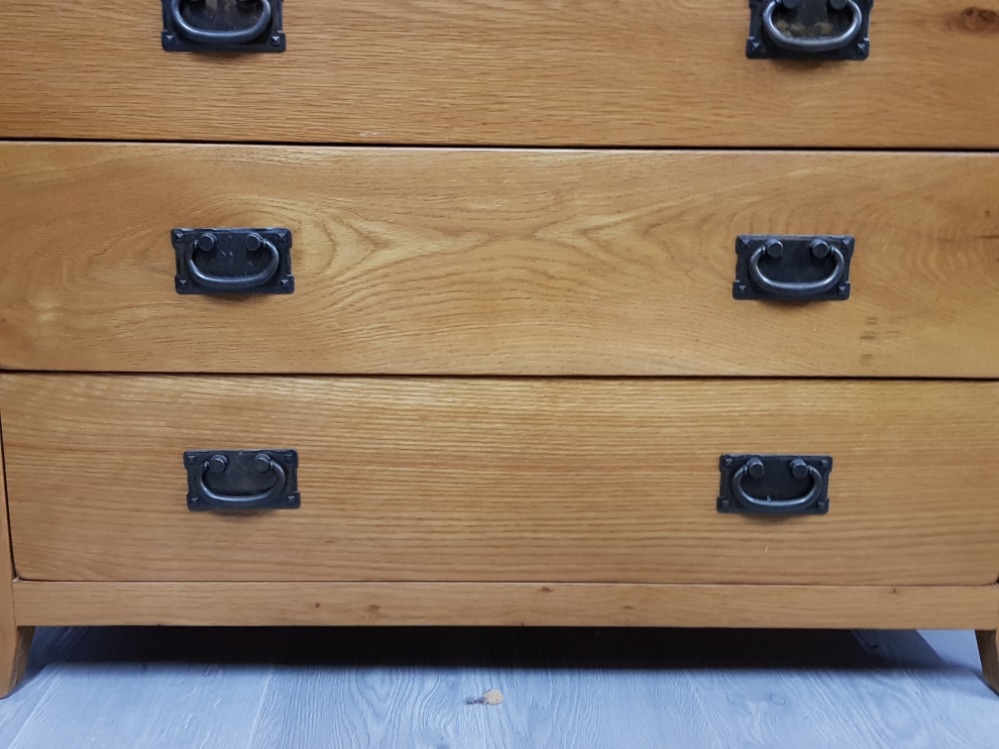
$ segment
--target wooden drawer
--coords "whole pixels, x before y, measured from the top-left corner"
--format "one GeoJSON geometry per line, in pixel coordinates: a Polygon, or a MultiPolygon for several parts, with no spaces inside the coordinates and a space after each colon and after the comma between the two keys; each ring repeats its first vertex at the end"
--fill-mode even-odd
{"type": "Polygon", "coordinates": [[[999,156],[983,154],[933,154],[379,149],[21,143],[0,146],[0,216],[8,250],[0,255],[0,367],[44,370],[203,372],[578,375],[778,375],[962,377],[999,377],[994,321],[999,318],[999,156]],[[234,299],[176,294],[170,230],[180,226],[284,226],[292,230],[296,293],[234,299]],[[856,238],[849,300],[790,305],[733,299],[736,236],[742,234],[853,234],[856,238]]]}
{"type": "Polygon", "coordinates": [[[288,50],[282,54],[210,55],[164,52],[161,47],[162,12],[155,0],[36,1],[4,4],[4,43],[0,49],[0,137],[522,145],[796,146],[989,148],[999,146],[999,101],[992,81],[999,66],[999,5],[993,0],[896,0],[875,3],[870,24],[871,54],[866,61],[813,63],[746,59],[750,10],[746,0],[707,3],[690,0],[368,0],[348,2],[287,2],[283,11],[288,50]]]}
{"type": "Polygon", "coordinates": [[[20,577],[28,580],[207,581],[478,581],[832,584],[993,584],[999,575],[999,504],[995,500],[994,446],[999,438],[999,383],[669,380],[228,378],[0,375],[0,399],[15,563],[20,577]],[[184,450],[298,449],[301,508],[238,515],[188,511],[184,450]],[[727,452],[832,455],[829,514],[780,518],[718,513],[719,457],[727,452]]]}

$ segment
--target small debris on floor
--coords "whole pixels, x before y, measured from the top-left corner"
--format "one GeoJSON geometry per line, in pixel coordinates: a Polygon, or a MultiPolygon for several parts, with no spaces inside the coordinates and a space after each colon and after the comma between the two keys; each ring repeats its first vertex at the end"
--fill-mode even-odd
{"type": "Polygon", "coordinates": [[[500,690],[492,689],[485,692],[481,697],[473,699],[466,700],[466,704],[473,705],[493,705],[493,706],[502,704],[504,700],[504,695],[500,690]]]}

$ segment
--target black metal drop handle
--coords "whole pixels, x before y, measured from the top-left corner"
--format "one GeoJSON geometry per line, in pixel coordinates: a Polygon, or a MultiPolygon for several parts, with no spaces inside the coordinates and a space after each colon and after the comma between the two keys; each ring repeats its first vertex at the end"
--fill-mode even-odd
{"type": "MultiPolygon", "coordinates": [[[[232,45],[248,43],[260,37],[269,26],[272,16],[272,9],[270,0],[257,0],[261,6],[261,12],[256,24],[246,29],[230,31],[212,31],[198,28],[191,25],[183,16],[181,9],[183,2],[201,2],[205,0],[171,0],[170,9],[171,18],[176,29],[179,33],[190,41],[207,45],[232,45]]],[[[241,3],[245,3],[250,0],[236,0],[241,3]]]]}
{"type": "Polygon", "coordinates": [[[808,38],[795,37],[784,33],[776,25],[774,15],[780,4],[788,5],[792,0],[771,0],[763,11],[762,22],[766,35],[775,46],[791,52],[814,54],[825,53],[838,50],[850,45],[861,32],[864,22],[863,12],[855,0],[830,0],[837,9],[848,8],[851,14],[851,23],[845,31],[835,36],[808,38]]]}
{"type": "Polygon", "coordinates": [[[812,488],[803,497],[787,500],[775,500],[755,497],[747,493],[742,485],[743,479],[748,475],[755,478],[761,477],[765,470],[763,461],[758,458],[753,458],[735,472],[731,480],[731,489],[734,496],[744,505],[771,512],[800,512],[813,506],[825,494],[825,482],[821,472],[801,459],[793,459],[790,464],[792,475],[799,479],[810,477],[812,481],[812,488]]]}
{"type": "Polygon", "coordinates": [[[200,285],[208,289],[221,292],[232,292],[251,291],[269,282],[277,273],[281,260],[280,253],[276,245],[257,234],[252,234],[247,238],[255,244],[255,248],[251,244],[250,251],[258,251],[263,247],[270,255],[270,260],[265,268],[254,275],[226,277],[206,274],[196,265],[194,257],[197,250],[210,251],[215,248],[217,240],[213,233],[207,232],[189,245],[185,257],[187,271],[200,285]]]}
{"type": "Polygon", "coordinates": [[[275,482],[271,488],[265,492],[251,495],[228,496],[216,493],[206,484],[206,475],[210,472],[220,472],[225,470],[229,462],[225,455],[216,455],[202,463],[198,484],[198,500],[205,505],[219,509],[253,509],[270,507],[279,501],[285,491],[287,477],[284,468],[264,452],[254,458],[254,469],[260,473],[273,472],[276,478],[275,482]]]}
{"type": "Polygon", "coordinates": [[[760,289],[775,296],[792,299],[811,297],[828,292],[837,286],[843,277],[847,266],[846,258],[840,248],[822,240],[812,241],[811,250],[813,255],[820,258],[831,256],[835,261],[834,269],[827,277],[813,282],[781,282],[769,278],[759,266],[764,254],[776,258],[782,254],[783,246],[780,241],[772,240],[757,248],[749,258],[748,270],[754,284],[760,289]]]}

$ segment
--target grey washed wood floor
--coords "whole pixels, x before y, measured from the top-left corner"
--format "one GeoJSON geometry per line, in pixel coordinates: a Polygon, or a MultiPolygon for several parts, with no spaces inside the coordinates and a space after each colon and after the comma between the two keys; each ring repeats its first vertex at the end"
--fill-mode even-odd
{"type": "Polygon", "coordinates": [[[0,706],[0,748],[264,748],[381,747],[482,748],[801,747],[931,747],[999,748],[999,699],[983,683],[971,632],[806,632],[650,630],[410,629],[93,629],[40,629],[27,682],[0,706]],[[503,692],[502,705],[475,704],[491,688],[503,692]]]}

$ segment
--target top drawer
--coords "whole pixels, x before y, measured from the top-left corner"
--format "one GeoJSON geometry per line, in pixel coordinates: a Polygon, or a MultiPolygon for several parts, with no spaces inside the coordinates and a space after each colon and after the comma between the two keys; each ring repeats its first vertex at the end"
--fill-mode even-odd
{"type": "MultiPolygon", "coordinates": [[[[577,145],[999,148],[999,104],[994,75],[999,66],[999,1],[985,0],[975,7],[966,0],[896,0],[876,4],[869,19],[870,57],[862,61],[814,62],[746,58],[751,6],[744,0],[368,0],[284,3],[282,11],[288,50],[281,54],[195,54],[162,50],[163,8],[154,0],[94,0],[84,3],[39,0],[5,4],[0,62],[0,137],[530,145],[577,145]]],[[[205,0],[181,0],[181,11],[192,15],[205,0]]],[[[209,9],[238,0],[207,0],[209,9]]]]}

